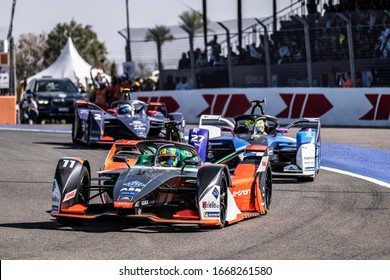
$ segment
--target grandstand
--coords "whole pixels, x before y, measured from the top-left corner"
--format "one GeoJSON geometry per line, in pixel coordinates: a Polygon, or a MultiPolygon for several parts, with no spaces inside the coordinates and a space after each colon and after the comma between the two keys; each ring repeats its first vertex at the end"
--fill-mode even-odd
{"type": "MultiPolygon", "coordinates": [[[[272,16],[261,19],[242,19],[242,42],[238,42],[237,20],[221,22],[230,32],[229,43],[231,47],[231,57],[229,55],[227,34],[218,22],[210,22],[208,36],[210,41],[215,33],[221,45],[225,66],[196,67],[178,70],[178,63],[182,53],[190,53],[189,35],[179,26],[169,26],[175,40],[162,44],[162,60],[163,70],[160,74],[160,81],[164,81],[168,75],[194,77],[193,88],[230,87],[340,87],[351,74],[354,87],[386,87],[390,85],[390,71],[387,66],[390,53],[390,22],[389,1],[335,1],[334,7],[329,7],[329,1],[320,1],[316,10],[310,10],[308,6],[303,5],[304,1],[297,1],[277,12],[277,22],[275,26],[272,16]],[[265,47],[265,31],[269,36],[269,52],[265,47]]],[[[158,69],[156,42],[145,42],[146,28],[131,29],[131,40],[133,59],[136,63],[143,63],[152,70],[158,69]]],[[[210,57],[210,48],[205,49],[203,34],[195,34],[193,42],[194,55],[205,50],[210,57]]]]}

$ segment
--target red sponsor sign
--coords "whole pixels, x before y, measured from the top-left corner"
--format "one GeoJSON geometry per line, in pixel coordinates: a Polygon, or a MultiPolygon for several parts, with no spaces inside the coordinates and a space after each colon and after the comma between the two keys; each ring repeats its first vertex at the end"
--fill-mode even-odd
{"type": "Polygon", "coordinates": [[[207,103],[208,107],[196,116],[199,117],[204,114],[218,115],[222,115],[225,117],[236,117],[234,116],[245,114],[245,112],[251,108],[251,102],[247,98],[245,94],[221,94],[217,95],[211,94],[202,95],[204,99],[207,103]]]}
{"type": "Polygon", "coordinates": [[[365,96],[372,105],[372,109],[359,119],[362,120],[388,120],[390,116],[390,95],[382,94],[366,94],[365,96]]]}
{"type": "Polygon", "coordinates": [[[299,94],[281,93],[280,96],[287,106],[283,111],[276,115],[276,117],[281,118],[300,118],[304,117],[311,118],[319,118],[333,108],[333,106],[324,94],[299,94]]]}

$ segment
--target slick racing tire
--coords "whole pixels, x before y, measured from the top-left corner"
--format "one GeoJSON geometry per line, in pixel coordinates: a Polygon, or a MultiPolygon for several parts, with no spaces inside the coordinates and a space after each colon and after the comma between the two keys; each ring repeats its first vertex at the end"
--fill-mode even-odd
{"type": "Polygon", "coordinates": [[[80,141],[78,140],[77,139],[78,128],[75,123],[75,121],[73,121],[72,124],[72,142],[75,144],[80,144],[80,141]]]}
{"type": "Polygon", "coordinates": [[[228,198],[227,193],[228,191],[227,186],[228,188],[227,179],[225,173],[222,172],[219,180],[220,190],[220,222],[221,222],[220,226],[217,227],[220,228],[220,229],[224,227],[226,223],[227,215],[227,206],[228,198]]]}
{"type": "Polygon", "coordinates": [[[89,117],[86,123],[85,138],[85,142],[87,147],[92,147],[91,138],[91,127],[92,129],[91,121],[90,117],[89,117]]]}
{"type": "Polygon", "coordinates": [[[263,200],[265,212],[264,215],[266,215],[269,211],[271,203],[272,193],[272,173],[270,165],[269,164],[266,170],[265,176],[260,177],[260,182],[259,186],[260,188],[260,192],[263,196],[263,191],[264,193],[264,198],[263,200]],[[265,185],[264,186],[264,188],[262,191],[261,186],[265,185]]]}
{"type": "MultiPolygon", "coordinates": [[[[87,205],[89,201],[90,193],[89,189],[86,187],[90,185],[91,181],[90,176],[88,169],[84,166],[83,166],[80,172],[78,183],[76,187],[77,187],[77,196],[78,198],[77,203],[84,204],[82,205],[87,205]]],[[[80,226],[83,224],[84,220],[85,219],[79,218],[57,217],[59,218],[56,218],[58,224],[65,226],[80,226]]]]}

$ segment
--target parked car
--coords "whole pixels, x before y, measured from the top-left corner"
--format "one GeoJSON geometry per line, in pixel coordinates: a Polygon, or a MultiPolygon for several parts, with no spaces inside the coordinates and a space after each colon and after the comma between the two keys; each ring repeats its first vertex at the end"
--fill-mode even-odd
{"type": "Polygon", "coordinates": [[[42,78],[32,79],[28,84],[24,93],[21,103],[27,98],[27,95],[31,94],[38,105],[39,114],[38,119],[39,124],[43,119],[49,122],[53,120],[58,121],[64,120],[67,122],[72,123],[74,118],[74,100],[85,99],[85,95],[79,92],[79,91],[75,84],[68,78],[48,78],[42,78]]]}

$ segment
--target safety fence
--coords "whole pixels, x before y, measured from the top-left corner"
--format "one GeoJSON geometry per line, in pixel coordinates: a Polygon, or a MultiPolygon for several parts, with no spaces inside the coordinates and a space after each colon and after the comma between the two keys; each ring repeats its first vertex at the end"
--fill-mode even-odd
{"type": "MultiPolygon", "coordinates": [[[[235,87],[335,87],[381,87],[390,85],[390,70],[387,66],[390,54],[390,12],[386,10],[360,10],[337,12],[322,11],[315,13],[304,14],[301,7],[289,7],[285,14],[279,16],[276,28],[272,18],[260,19],[242,19],[242,39],[237,31],[237,20],[210,23],[207,41],[211,42],[215,34],[221,48],[221,62],[213,63],[212,47],[205,45],[204,34],[194,34],[192,42],[188,33],[178,26],[169,27],[175,39],[162,44],[162,67],[160,75],[160,86],[168,76],[187,76],[192,84],[192,88],[235,87]],[[178,63],[183,56],[186,63],[178,63]],[[206,56],[207,63],[202,56],[206,56]]],[[[133,60],[137,63],[141,63],[154,70],[158,68],[156,43],[144,41],[145,29],[138,29],[139,36],[132,36],[132,43],[133,60]]]]}

